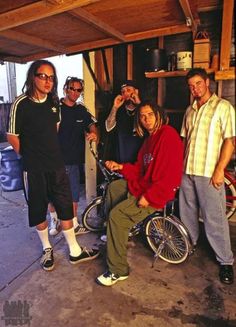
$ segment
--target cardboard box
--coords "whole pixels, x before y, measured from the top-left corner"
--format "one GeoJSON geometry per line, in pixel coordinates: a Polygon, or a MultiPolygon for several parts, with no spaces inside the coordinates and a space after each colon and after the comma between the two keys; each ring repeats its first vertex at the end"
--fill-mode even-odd
{"type": "Polygon", "coordinates": [[[208,67],[206,68],[209,68],[210,62],[210,56],[211,50],[210,41],[207,37],[207,39],[195,39],[194,42],[194,46],[193,63],[193,67],[195,63],[206,63],[206,66],[208,62],[208,67]]]}

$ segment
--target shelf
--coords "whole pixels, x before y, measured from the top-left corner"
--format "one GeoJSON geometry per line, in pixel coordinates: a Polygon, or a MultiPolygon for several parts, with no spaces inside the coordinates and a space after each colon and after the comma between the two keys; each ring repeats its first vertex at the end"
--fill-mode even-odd
{"type": "MultiPolygon", "coordinates": [[[[186,76],[189,70],[180,70],[176,71],[168,71],[150,72],[145,72],[146,79],[147,78],[162,78],[177,77],[186,76]]],[[[215,72],[215,70],[213,69],[206,69],[207,73],[210,74],[215,72]]]]}
{"type": "Polygon", "coordinates": [[[215,79],[216,81],[223,80],[234,80],[235,78],[235,67],[231,67],[227,70],[221,71],[217,71],[215,74],[215,79]]]}
{"type": "MultiPolygon", "coordinates": [[[[149,72],[145,72],[146,79],[147,78],[163,78],[178,77],[182,77],[186,76],[189,70],[179,70],[177,71],[169,71],[149,72]]],[[[208,74],[215,74],[215,81],[226,80],[234,80],[235,78],[235,67],[231,67],[227,70],[221,71],[215,71],[215,70],[210,68],[206,70],[208,74]]]]}

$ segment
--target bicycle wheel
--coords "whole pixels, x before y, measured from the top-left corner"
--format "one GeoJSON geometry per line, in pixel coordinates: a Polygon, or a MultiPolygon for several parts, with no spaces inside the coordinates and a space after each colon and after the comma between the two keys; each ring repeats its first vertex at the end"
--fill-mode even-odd
{"type": "Polygon", "coordinates": [[[145,232],[148,243],[152,250],[156,253],[158,253],[160,258],[169,263],[178,264],[186,260],[190,248],[190,244],[187,236],[187,232],[183,231],[184,227],[177,222],[177,218],[172,220],[171,215],[167,217],[155,216],[147,222],[145,228],[145,232]]]}
{"type": "Polygon", "coordinates": [[[224,180],[225,184],[226,200],[226,215],[227,219],[229,219],[233,216],[236,211],[236,190],[234,185],[232,181],[225,176],[224,180]]]}
{"type": "Polygon", "coordinates": [[[104,201],[102,196],[99,196],[94,199],[87,207],[84,211],[82,215],[82,222],[85,227],[89,230],[95,232],[101,231],[105,229],[105,218],[104,205],[104,201]]]}

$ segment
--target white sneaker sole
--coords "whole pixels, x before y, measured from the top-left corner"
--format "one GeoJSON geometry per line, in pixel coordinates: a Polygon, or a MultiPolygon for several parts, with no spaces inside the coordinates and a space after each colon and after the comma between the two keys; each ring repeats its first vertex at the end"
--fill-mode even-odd
{"type": "Polygon", "coordinates": [[[80,259],[76,261],[69,260],[71,264],[75,265],[76,264],[92,260],[96,258],[100,255],[100,253],[99,251],[96,255],[87,257],[82,259],[80,259]]]}
{"type": "Polygon", "coordinates": [[[105,281],[103,282],[102,280],[104,279],[103,276],[104,275],[100,276],[97,279],[96,277],[96,281],[99,285],[106,286],[112,286],[117,283],[117,282],[126,280],[129,276],[121,276],[118,278],[114,280],[111,280],[109,284],[105,282],[107,282],[109,281],[105,281]]]}
{"type": "Polygon", "coordinates": [[[55,265],[54,263],[51,267],[48,267],[40,266],[44,269],[42,270],[48,271],[52,271],[54,269],[55,265]]]}

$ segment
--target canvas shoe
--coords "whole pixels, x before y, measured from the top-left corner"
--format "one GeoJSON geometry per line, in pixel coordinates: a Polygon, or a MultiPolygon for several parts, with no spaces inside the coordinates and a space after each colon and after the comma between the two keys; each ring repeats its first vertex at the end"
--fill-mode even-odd
{"type": "Polygon", "coordinates": [[[128,278],[129,276],[130,275],[119,276],[121,275],[110,273],[112,272],[108,271],[96,278],[96,282],[100,285],[105,286],[111,286],[118,282],[118,281],[122,281],[128,278]]]}
{"type": "Polygon", "coordinates": [[[103,235],[100,237],[101,241],[105,242],[103,243],[107,242],[107,235],[103,234],[105,235],[103,235]]]}
{"type": "Polygon", "coordinates": [[[47,249],[43,250],[43,254],[41,258],[40,263],[43,269],[47,271],[51,271],[54,267],[54,263],[53,250],[52,248],[45,248],[47,249]]]}
{"type": "Polygon", "coordinates": [[[75,235],[79,235],[89,233],[90,231],[83,226],[79,224],[78,226],[74,228],[75,235]]]}
{"type": "Polygon", "coordinates": [[[69,255],[69,259],[71,264],[76,264],[78,263],[87,261],[92,260],[98,257],[100,253],[101,252],[97,249],[86,249],[85,247],[83,248],[82,249],[82,253],[78,256],[76,257],[69,255]]]}
{"type": "MultiPolygon", "coordinates": [[[[107,242],[107,235],[105,234],[101,236],[100,239],[102,241],[105,243],[107,242]]],[[[129,233],[129,239],[133,236],[132,233],[129,233]]]]}
{"type": "Polygon", "coordinates": [[[61,227],[60,222],[59,220],[54,218],[49,218],[51,219],[50,222],[49,231],[49,235],[54,236],[55,236],[62,230],[61,227]]]}

